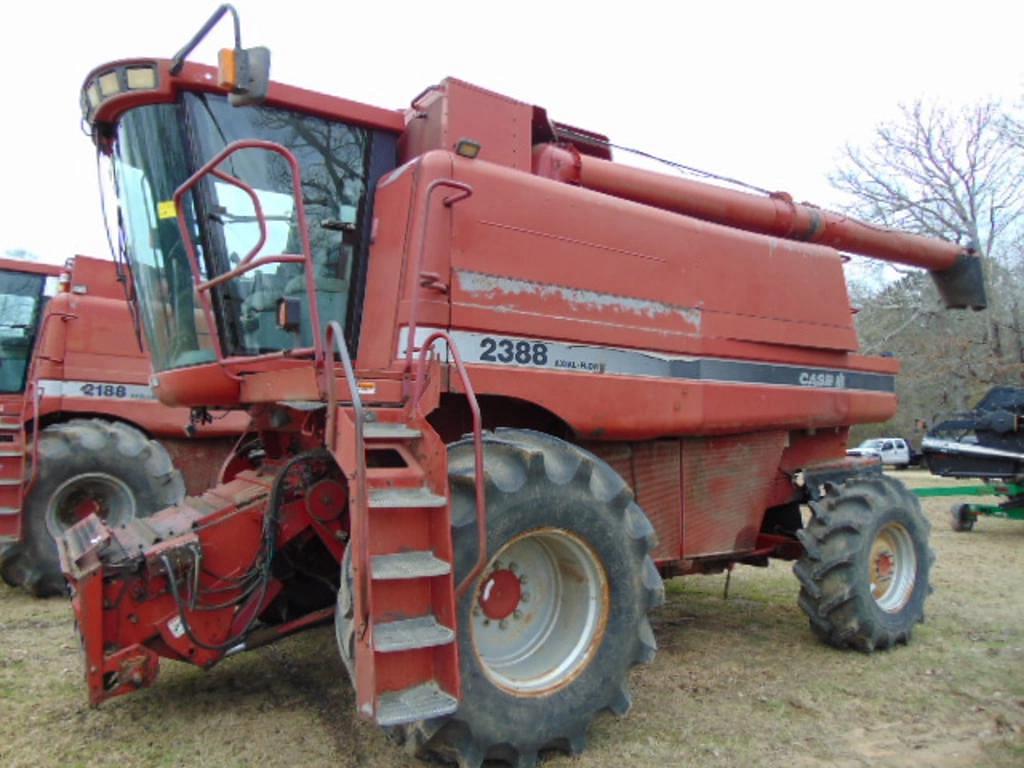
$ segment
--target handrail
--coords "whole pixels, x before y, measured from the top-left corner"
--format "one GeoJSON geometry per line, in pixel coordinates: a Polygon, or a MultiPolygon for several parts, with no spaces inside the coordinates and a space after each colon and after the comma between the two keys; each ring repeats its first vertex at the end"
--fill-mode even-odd
{"type": "Polygon", "coordinates": [[[425,377],[426,357],[438,340],[443,339],[446,343],[462,383],[471,410],[473,421],[473,429],[478,540],[478,558],[473,568],[456,587],[456,600],[460,599],[467,589],[483,570],[487,562],[487,543],[488,525],[484,479],[484,460],[482,436],[482,420],[480,407],[463,361],[454,341],[448,332],[440,330],[432,333],[420,348],[415,377],[411,405],[412,410],[418,413],[421,400],[426,388],[425,377]]]}
{"type": "MultiPolygon", "coordinates": [[[[23,483],[22,500],[28,494],[38,479],[39,467],[39,437],[40,427],[39,423],[40,413],[40,403],[43,393],[36,380],[32,379],[28,384],[32,391],[33,424],[32,441],[31,472],[26,483],[24,479],[25,474],[23,466],[22,471],[23,483]]],[[[27,435],[24,425],[24,420],[22,420],[23,445],[22,449],[24,454],[24,440],[27,435]]]]}
{"type": "MultiPolygon", "coordinates": [[[[39,345],[43,342],[48,325],[55,317],[64,322],[78,317],[74,313],[54,311],[48,306],[44,310],[44,316],[35,335],[34,347],[26,377],[26,388],[22,403],[31,396],[32,404],[33,421],[31,467],[31,473],[27,478],[24,466],[22,468],[22,479],[23,483],[22,498],[31,490],[38,478],[39,458],[39,443],[38,434],[40,429],[39,424],[40,402],[44,392],[38,385],[36,370],[40,355],[36,354],[39,345]]],[[[22,444],[23,456],[28,436],[24,426],[24,412],[19,415],[22,422],[22,444]]]]}
{"type": "Polygon", "coordinates": [[[354,422],[356,440],[355,451],[355,467],[351,481],[354,488],[356,500],[355,509],[350,509],[350,514],[359,519],[359,533],[358,572],[357,587],[359,591],[361,614],[361,633],[368,624],[368,610],[369,604],[367,571],[369,564],[368,520],[366,516],[368,507],[366,484],[366,460],[364,434],[365,410],[359,394],[353,366],[344,338],[344,333],[338,321],[333,320],[328,323],[325,333],[325,347],[332,353],[324,357],[322,370],[324,390],[327,398],[326,442],[332,452],[336,449],[337,401],[335,370],[333,356],[334,348],[338,351],[344,370],[355,417],[354,422]]]}
{"type": "Polygon", "coordinates": [[[295,155],[287,148],[274,142],[255,139],[245,139],[230,143],[177,188],[173,196],[179,229],[193,275],[194,284],[213,339],[218,360],[223,362],[224,354],[219,333],[215,332],[216,326],[212,303],[208,294],[210,289],[252,270],[270,263],[303,263],[305,267],[306,288],[310,303],[310,321],[314,329],[314,357],[318,364],[324,359],[324,342],[319,332],[321,326],[309,232],[302,192],[301,169],[295,155]],[[256,244],[235,268],[209,279],[204,279],[189,229],[182,200],[206,175],[211,175],[244,191],[252,201],[260,234],[256,244]],[[296,207],[296,214],[303,254],[281,254],[256,258],[266,241],[266,220],[257,194],[251,186],[218,168],[231,155],[244,149],[258,149],[276,153],[285,159],[291,170],[292,191],[296,207]]]}
{"type": "Polygon", "coordinates": [[[447,178],[434,179],[427,187],[424,198],[424,214],[414,271],[413,278],[418,283],[413,288],[413,296],[409,311],[406,357],[406,370],[412,372],[414,350],[416,346],[415,337],[417,326],[419,300],[419,281],[423,263],[431,212],[430,200],[433,194],[437,189],[444,187],[459,190],[457,194],[448,197],[442,202],[446,207],[450,207],[456,203],[467,198],[473,194],[473,189],[470,185],[447,178]]]}

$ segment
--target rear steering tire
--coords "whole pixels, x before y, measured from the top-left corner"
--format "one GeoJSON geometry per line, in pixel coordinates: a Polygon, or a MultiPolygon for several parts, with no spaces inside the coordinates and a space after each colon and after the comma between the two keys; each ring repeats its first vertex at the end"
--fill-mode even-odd
{"type": "Polygon", "coordinates": [[[811,503],[813,515],[807,527],[797,533],[806,553],[793,568],[801,586],[799,604],[808,617],[814,634],[831,646],[870,652],[909,642],[914,626],[924,620],[924,602],[931,589],[928,576],[935,557],[928,544],[930,528],[917,500],[900,482],[881,475],[853,478],[838,486],[828,484],[824,498],[811,503]]]}
{"type": "Polygon", "coordinates": [[[38,598],[64,593],[65,587],[54,539],[87,514],[95,513],[111,525],[123,524],[181,501],[185,493],[184,482],[163,446],[127,424],[96,419],[77,419],[44,428],[38,436],[39,469],[37,481],[24,501],[22,542],[6,547],[0,555],[0,573],[7,584],[23,587],[38,598]]]}

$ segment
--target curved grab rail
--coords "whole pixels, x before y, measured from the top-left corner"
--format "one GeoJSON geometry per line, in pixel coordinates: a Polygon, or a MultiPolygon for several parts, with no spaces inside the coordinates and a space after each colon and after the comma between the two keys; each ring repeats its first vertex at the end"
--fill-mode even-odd
{"type": "Polygon", "coordinates": [[[444,340],[452,357],[464,389],[472,413],[475,469],[475,483],[478,537],[478,556],[477,561],[471,570],[457,586],[455,596],[458,601],[483,570],[487,561],[487,540],[488,526],[484,480],[484,461],[482,437],[482,420],[480,407],[466,369],[456,345],[449,333],[445,331],[434,331],[419,349],[411,408],[418,414],[420,402],[426,388],[425,368],[427,355],[439,340],[444,340]]]}
{"type": "MultiPolygon", "coordinates": [[[[30,380],[26,389],[26,397],[31,397],[32,405],[32,419],[33,429],[32,436],[31,467],[27,482],[24,478],[25,474],[23,466],[22,475],[23,479],[22,502],[34,486],[38,478],[40,461],[39,457],[40,427],[39,423],[40,415],[40,405],[43,393],[36,380],[30,380]]],[[[25,439],[27,435],[24,424],[24,417],[22,416],[23,453],[25,439]]]]}
{"type": "MultiPolygon", "coordinates": [[[[452,179],[442,178],[433,180],[427,187],[424,197],[424,215],[414,270],[412,274],[415,281],[420,279],[429,228],[431,209],[430,202],[434,192],[438,189],[445,187],[457,190],[457,193],[444,199],[443,203],[446,207],[450,207],[456,203],[467,198],[473,194],[472,186],[452,179]]],[[[419,302],[419,291],[417,286],[413,288],[413,299],[410,305],[407,336],[406,365],[406,370],[411,371],[413,367],[413,357],[416,344],[415,338],[417,326],[419,302]]]]}
{"type": "Polygon", "coordinates": [[[213,288],[261,266],[272,263],[303,263],[305,267],[306,288],[310,301],[310,320],[314,330],[314,356],[318,363],[324,359],[324,344],[320,334],[320,316],[317,298],[311,244],[302,191],[301,168],[295,155],[287,148],[274,142],[255,139],[245,139],[230,143],[177,188],[173,196],[179,229],[193,275],[194,284],[213,338],[218,359],[223,361],[224,356],[219,334],[213,332],[217,326],[208,292],[213,288]],[[204,279],[186,218],[182,199],[208,174],[244,191],[252,201],[260,235],[256,244],[235,268],[209,279],[204,279]],[[252,187],[234,176],[219,169],[220,165],[232,155],[244,149],[257,149],[276,153],[285,159],[291,170],[292,192],[296,207],[296,214],[303,254],[281,254],[255,258],[267,240],[266,221],[257,193],[252,187]]]}
{"type": "MultiPolygon", "coordinates": [[[[38,379],[36,375],[38,356],[33,353],[26,376],[26,387],[22,403],[31,398],[33,431],[31,438],[31,463],[30,472],[26,480],[24,468],[22,473],[23,479],[22,499],[30,492],[38,478],[39,466],[39,433],[40,405],[44,392],[38,385],[38,379]]],[[[79,317],[71,312],[52,311],[50,307],[45,307],[42,321],[35,335],[35,344],[41,344],[50,324],[56,317],[63,322],[79,317]]],[[[28,438],[24,425],[24,412],[21,413],[23,452],[28,438]]]]}
{"type": "Polygon", "coordinates": [[[328,323],[325,333],[325,347],[330,353],[324,357],[322,369],[322,387],[327,399],[326,437],[327,445],[332,452],[336,450],[337,403],[336,380],[333,353],[336,348],[341,359],[355,416],[354,423],[356,441],[355,450],[355,468],[351,480],[356,498],[355,508],[350,510],[351,517],[358,519],[359,530],[358,575],[356,582],[359,592],[361,612],[361,627],[368,627],[368,586],[367,569],[369,561],[368,522],[366,518],[368,507],[366,480],[364,427],[365,421],[365,410],[360,397],[351,358],[344,340],[343,330],[338,322],[333,320],[328,323]]]}

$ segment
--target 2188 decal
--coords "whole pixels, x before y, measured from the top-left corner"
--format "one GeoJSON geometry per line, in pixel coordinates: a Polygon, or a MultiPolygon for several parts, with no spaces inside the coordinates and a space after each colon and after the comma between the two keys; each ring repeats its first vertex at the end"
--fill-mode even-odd
{"type": "Polygon", "coordinates": [[[125,398],[128,394],[126,385],[100,384],[87,383],[80,386],[80,391],[84,396],[91,397],[125,398]]]}

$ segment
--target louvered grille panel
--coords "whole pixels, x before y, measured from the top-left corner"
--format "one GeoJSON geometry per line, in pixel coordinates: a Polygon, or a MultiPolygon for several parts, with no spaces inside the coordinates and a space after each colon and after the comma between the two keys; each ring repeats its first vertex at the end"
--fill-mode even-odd
{"type": "Polygon", "coordinates": [[[671,560],[680,557],[682,532],[682,506],[680,440],[635,443],[633,456],[636,494],[638,502],[645,511],[658,533],[659,543],[652,555],[656,560],[671,560]]]}
{"type": "Polygon", "coordinates": [[[773,478],[778,469],[786,438],[786,432],[768,432],[722,437],[684,439],[682,453],[684,501],[683,528],[683,556],[688,557],[744,551],[754,547],[773,478]]]}
{"type": "Polygon", "coordinates": [[[605,461],[631,485],[638,503],[644,510],[657,532],[659,543],[652,555],[656,560],[671,560],[680,557],[682,532],[682,508],[680,440],[662,440],[642,443],[605,443],[591,444],[586,447],[605,461]]]}

